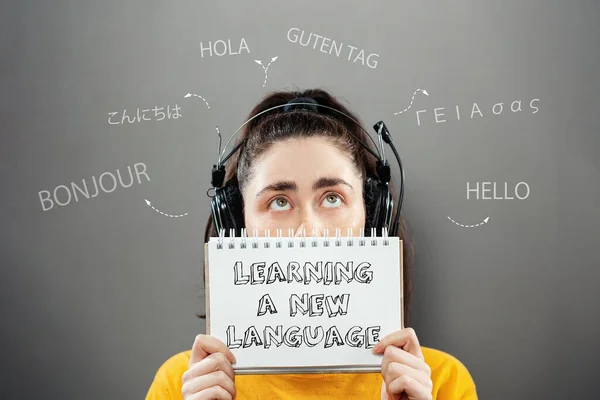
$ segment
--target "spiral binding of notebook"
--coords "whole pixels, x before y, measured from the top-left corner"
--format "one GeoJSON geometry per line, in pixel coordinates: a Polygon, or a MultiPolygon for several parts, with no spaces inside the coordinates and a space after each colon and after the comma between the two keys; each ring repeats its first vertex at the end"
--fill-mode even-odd
{"type": "Polygon", "coordinates": [[[230,249],[237,248],[243,249],[248,247],[255,248],[261,247],[269,249],[272,243],[277,249],[285,246],[291,248],[296,246],[303,247],[322,247],[359,246],[389,246],[388,229],[383,227],[381,236],[377,236],[376,228],[371,228],[370,232],[370,236],[365,236],[365,231],[363,227],[359,231],[359,236],[353,236],[353,228],[348,228],[346,236],[341,236],[341,229],[335,229],[335,236],[329,236],[329,231],[325,229],[321,232],[313,228],[311,236],[306,236],[306,230],[301,230],[294,235],[294,229],[288,229],[288,236],[283,236],[283,230],[277,228],[275,237],[270,236],[270,230],[266,229],[262,231],[263,235],[259,235],[260,231],[254,228],[251,236],[248,236],[245,228],[242,228],[240,237],[235,235],[235,230],[231,228],[229,236],[225,237],[225,230],[221,230],[217,239],[217,249],[223,249],[225,246],[230,249]]]}

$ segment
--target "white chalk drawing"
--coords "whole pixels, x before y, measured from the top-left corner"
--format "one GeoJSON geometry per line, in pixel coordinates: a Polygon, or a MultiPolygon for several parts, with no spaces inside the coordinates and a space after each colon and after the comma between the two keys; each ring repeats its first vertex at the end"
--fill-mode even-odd
{"type": "Polygon", "coordinates": [[[276,57],[272,57],[269,63],[265,66],[263,65],[261,60],[255,60],[255,62],[263,68],[265,75],[265,77],[262,88],[263,87],[265,87],[268,78],[267,73],[268,69],[271,64],[277,60],[278,56],[274,56],[276,57]]]}
{"type": "Polygon", "coordinates": [[[157,209],[153,206],[149,200],[145,199],[146,204],[156,211],[156,212],[168,217],[175,218],[183,217],[184,216],[188,215],[188,213],[177,215],[167,214],[157,209]]]}
{"type": "Polygon", "coordinates": [[[413,94],[409,105],[404,110],[394,113],[394,115],[398,115],[403,113],[407,111],[412,107],[415,97],[418,92],[422,92],[424,95],[429,96],[428,92],[424,89],[416,89],[413,94]]]}
{"type": "Polygon", "coordinates": [[[173,107],[167,104],[166,108],[157,106],[150,108],[143,109],[137,108],[131,111],[132,115],[128,115],[127,110],[112,112],[108,112],[108,123],[112,125],[123,124],[127,123],[131,124],[144,121],[161,121],[167,119],[178,119],[182,116],[179,112],[181,108],[177,104],[173,107]]]}
{"type": "Polygon", "coordinates": [[[508,187],[508,182],[504,182],[504,189],[497,189],[498,182],[475,182],[474,188],[471,188],[471,182],[467,182],[467,193],[466,200],[472,199],[470,198],[473,191],[475,194],[474,199],[479,200],[513,200],[515,199],[524,200],[528,198],[530,194],[530,186],[525,182],[518,182],[511,191],[508,187]],[[526,191],[522,196],[523,190],[519,190],[520,187],[524,187],[526,191]]]}
{"type": "Polygon", "coordinates": [[[208,47],[204,47],[202,42],[200,42],[201,56],[204,59],[204,50],[208,51],[208,56],[212,58],[213,53],[218,57],[226,55],[237,55],[241,54],[244,49],[250,55],[250,50],[244,38],[242,38],[240,42],[239,48],[237,54],[234,50],[231,41],[231,39],[227,39],[227,43],[223,40],[218,40],[214,42],[210,41],[208,43],[208,47]],[[221,48],[220,52],[218,47],[222,47],[221,48]]]}
{"type": "Polygon", "coordinates": [[[351,61],[355,64],[358,60],[362,66],[366,66],[372,69],[377,68],[379,60],[379,54],[375,53],[365,53],[365,49],[342,42],[338,40],[331,38],[312,32],[307,32],[298,28],[292,28],[288,30],[287,37],[288,41],[292,43],[298,44],[303,47],[311,48],[315,51],[339,57],[344,53],[343,59],[346,53],[348,54],[347,61],[351,61]],[[366,59],[364,54],[367,54],[366,59]]]}
{"type": "MultiPolygon", "coordinates": [[[[541,99],[535,98],[529,101],[529,110],[523,107],[521,100],[515,100],[511,102],[509,107],[508,102],[505,108],[504,102],[497,102],[490,109],[488,104],[481,107],[474,101],[472,107],[468,107],[465,113],[464,106],[459,106],[459,104],[455,104],[454,107],[437,107],[433,109],[433,116],[436,124],[465,120],[478,120],[474,117],[478,114],[480,119],[487,115],[491,115],[512,114],[520,112],[525,112],[531,110],[531,114],[536,114],[540,108],[536,105],[541,99]],[[461,107],[464,111],[461,119],[461,107]],[[468,119],[464,114],[469,115],[468,119]],[[468,112],[470,108],[470,116],[468,112]]],[[[423,122],[420,113],[426,113],[425,116],[427,116],[428,110],[424,109],[415,111],[417,122],[417,126],[430,126],[425,122],[423,122]]]]}
{"type": "Polygon", "coordinates": [[[95,175],[90,178],[84,178],[65,184],[61,184],[50,190],[42,190],[38,192],[39,197],[43,211],[48,211],[57,206],[64,207],[84,199],[89,199],[97,197],[101,193],[111,193],[121,187],[128,188],[136,182],[141,185],[144,180],[140,177],[144,176],[149,183],[151,180],[147,172],[147,165],[141,161],[133,165],[133,171],[131,166],[127,166],[128,175],[120,168],[116,168],[116,174],[111,171],[101,173],[97,179],[95,175]],[[134,179],[134,171],[136,177],[134,179]]]}
{"type": "Polygon", "coordinates": [[[489,222],[489,217],[487,217],[480,223],[472,225],[467,225],[461,224],[452,219],[449,215],[447,218],[455,224],[459,226],[464,227],[471,228],[483,225],[489,222]]]}
{"type": "Polygon", "coordinates": [[[192,93],[187,93],[184,97],[184,98],[188,98],[193,96],[196,97],[200,98],[204,101],[207,106],[208,109],[210,109],[210,106],[206,99],[200,95],[192,93]]]}

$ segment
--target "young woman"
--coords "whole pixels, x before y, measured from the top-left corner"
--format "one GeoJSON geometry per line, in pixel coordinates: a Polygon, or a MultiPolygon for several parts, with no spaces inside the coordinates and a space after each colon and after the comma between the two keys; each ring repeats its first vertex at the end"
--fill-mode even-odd
{"type": "MultiPolygon", "coordinates": [[[[359,232],[361,228],[372,226],[369,215],[371,197],[365,185],[367,177],[376,175],[375,158],[356,142],[356,136],[364,143],[370,142],[365,132],[348,118],[323,108],[296,107],[280,107],[262,114],[245,125],[238,140],[248,139],[227,163],[225,181],[239,188],[240,210],[233,210],[242,216],[247,232],[271,230],[302,232],[346,231],[359,232]]],[[[147,394],[146,400],[171,399],[199,400],[210,399],[404,399],[477,400],[475,385],[468,371],[460,361],[445,352],[421,346],[413,328],[406,328],[383,337],[373,351],[382,355],[381,373],[255,375],[235,375],[232,366],[236,359],[223,342],[209,335],[197,335],[191,349],[172,356],[159,369],[147,394]]],[[[251,112],[249,118],[275,106],[301,101],[314,103],[341,111],[359,121],[352,113],[325,91],[317,89],[301,92],[278,92],[265,97],[251,112]]],[[[399,233],[404,249],[405,325],[409,325],[410,273],[413,250],[405,221],[401,218],[399,233]]],[[[204,240],[217,235],[210,217],[204,240]]]]}

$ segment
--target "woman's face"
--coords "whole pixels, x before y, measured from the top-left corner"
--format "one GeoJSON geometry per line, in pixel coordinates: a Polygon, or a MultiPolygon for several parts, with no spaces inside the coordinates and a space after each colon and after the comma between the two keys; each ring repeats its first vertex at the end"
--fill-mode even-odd
{"type": "Polygon", "coordinates": [[[271,236],[275,236],[277,229],[282,229],[282,236],[287,236],[290,228],[297,237],[303,229],[307,236],[313,235],[313,229],[317,230],[314,234],[322,237],[325,228],[330,236],[334,236],[336,229],[340,229],[341,236],[346,236],[350,227],[355,237],[365,225],[365,215],[363,195],[363,183],[351,159],[331,143],[328,139],[321,137],[293,139],[278,142],[254,161],[252,176],[243,191],[245,223],[248,235],[253,235],[253,230],[257,229],[261,237],[268,228],[271,236]]]}

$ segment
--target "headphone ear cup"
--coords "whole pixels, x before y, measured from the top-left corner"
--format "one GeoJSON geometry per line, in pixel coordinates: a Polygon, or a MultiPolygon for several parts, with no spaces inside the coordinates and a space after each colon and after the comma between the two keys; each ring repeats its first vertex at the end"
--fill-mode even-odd
{"type": "Polygon", "coordinates": [[[213,223],[218,234],[220,229],[223,229],[225,236],[230,236],[230,229],[234,229],[234,235],[241,233],[241,229],[245,226],[243,214],[243,200],[241,192],[239,188],[237,180],[234,179],[226,183],[223,187],[215,189],[215,194],[211,203],[211,208],[213,216],[213,223]]]}
{"type": "Polygon", "coordinates": [[[237,180],[234,180],[227,183],[224,188],[225,199],[226,199],[228,206],[228,223],[230,224],[229,229],[235,229],[236,235],[241,234],[241,229],[245,227],[245,224],[243,210],[243,199],[237,180]]]}
{"type": "Polygon", "coordinates": [[[377,178],[369,177],[365,180],[364,191],[364,197],[366,213],[365,226],[365,236],[370,236],[371,232],[371,228],[376,228],[376,235],[382,234],[383,227],[390,228],[393,205],[393,201],[389,192],[388,186],[384,184],[377,178]]]}
{"type": "Polygon", "coordinates": [[[389,236],[392,222],[393,200],[388,185],[381,184],[380,187],[380,198],[381,202],[380,207],[380,220],[377,228],[383,236],[383,227],[387,228],[388,234],[389,236]]]}
{"type": "Polygon", "coordinates": [[[364,183],[364,189],[365,214],[365,235],[370,235],[370,229],[377,226],[379,220],[381,200],[380,199],[380,194],[379,181],[372,177],[367,177],[364,183]]]}

